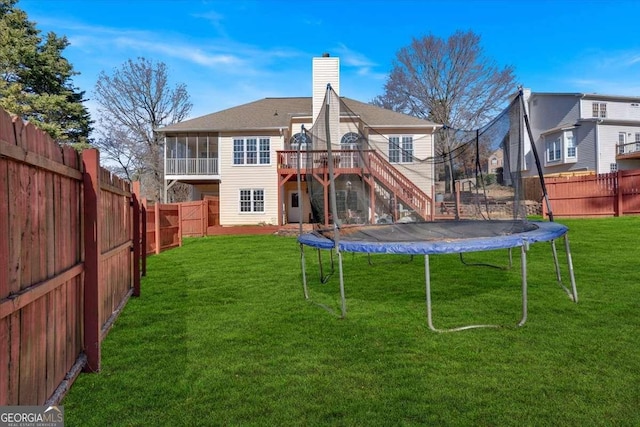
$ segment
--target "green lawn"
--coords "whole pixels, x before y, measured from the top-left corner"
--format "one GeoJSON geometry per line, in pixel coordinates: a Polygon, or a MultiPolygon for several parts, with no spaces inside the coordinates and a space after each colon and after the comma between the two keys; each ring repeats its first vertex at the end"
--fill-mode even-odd
{"type": "MultiPolygon", "coordinates": [[[[298,246],[294,238],[271,236],[225,236],[185,240],[183,247],[149,258],[140,298],[131,299],[102,346],[102,373],[80,375],[63,403],[68,426],[136,425],[349,426],[423,425],[640,426],[640,277],[638,273],[640,216],[605,219],[561,221],[569,226],[580,303],[574,305],[556,282],[549,243],[534,244],[529,252],[529,319],[523,328],[479,329],[443,334],[431,332],[426,323],[423,257],[373,256],[371,266],[363,254],[344,254],[348,315],[342,320],[322,308],[319,303],[340,312],[337,274],[325,285],[319,283],[316,252],[306,249],[311,302],[303,299],[298,246]]],[[[434,322],[438,328],[486,322],[514,325],[520,318],[519,252],[515,252],[512,270],[463,266],[457,256],[431,256],[434,322]]],[[[507,251],[466,254],[465,261],[507,264],[507,251]]],[[[564,252],[560,251],[562,266],[566,266],[564,252]]]]}

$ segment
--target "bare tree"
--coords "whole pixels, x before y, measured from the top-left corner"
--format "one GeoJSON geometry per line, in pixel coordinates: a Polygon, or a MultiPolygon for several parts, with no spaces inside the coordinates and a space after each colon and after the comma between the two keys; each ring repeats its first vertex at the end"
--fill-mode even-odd
{"type": "MultiPolygon", "coordinates": [[[[470,31],[466,32],[458,31],[446,40],[430,35],[418,39],[414,38],[409,46],[403,47],[397,52],[392,69],[384,88],[384,94],[375,98],[372,102],[379,106],[433,121],[455,129],[475,129],[484,124],[505,107],[505,103],[514,92],[516,87],[513,67],[507,66],[501,69],[489,58],[485,56],[480,44],[480,36],[470,31]]],[[[451,155],[459,143],[455,138],[443,137],[436,140],[436,155],[443,159],[451,155]]]]}
{"type": "Polygon", "coordinates": [[[98,132],[99,136],[95,144],[112,163],[114,168],[130,180],[140,180],[147,184],[144,189],[145,196],[154,200],[161,200],[164,186],[163,141],[156,135],[156,130],[160,127],[180,122],[186,118],[192,107],[185,85],[179,84],[170,88],[167,66],[161,62],[154,62],[141,57],[136,62],[129,60],[113,71],[111,75],[101,72],[95,87],[95,99],[99,106],[98,132]]]}

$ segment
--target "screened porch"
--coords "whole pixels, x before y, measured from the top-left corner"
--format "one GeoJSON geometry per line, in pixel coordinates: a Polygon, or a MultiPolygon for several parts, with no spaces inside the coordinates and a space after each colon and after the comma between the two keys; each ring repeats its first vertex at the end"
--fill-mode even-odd
{"type": "Polygon", "coordinates": [[[165,174],[169,179],[173,176],[178,176],[182,177],[189,176],[211,176],[209,177],[219,176],[218,147],[218,135],[200,134],[193,135],[169,135],[165,137],[165,174]]]}

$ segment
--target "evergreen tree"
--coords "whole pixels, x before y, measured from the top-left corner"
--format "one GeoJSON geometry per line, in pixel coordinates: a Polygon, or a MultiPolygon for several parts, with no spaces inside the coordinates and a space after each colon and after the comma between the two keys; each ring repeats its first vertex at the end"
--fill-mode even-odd
{"type": "Polygon", "coordinates": [[[0,107],[29,121],[50,134],[52,138],[60,142],[73,143],[86,143],[91,129],[91,119],[88,111],[83,104],[85,93],[72,85],[71,78],[79,73],[74,71],[72,66],[62,55],[63,51],[69,44],[66,37],[59,37],[52,31],[43,39],[34,23],[29,21],[25,12],[15,7],[16,0],[0,0],[0,107]]]}

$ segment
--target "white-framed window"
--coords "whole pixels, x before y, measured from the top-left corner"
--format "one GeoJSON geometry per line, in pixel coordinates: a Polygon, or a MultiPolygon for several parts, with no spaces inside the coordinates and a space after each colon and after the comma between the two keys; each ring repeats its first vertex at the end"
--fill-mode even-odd
{"type": "Polygon", "coordinates": [[[349,132],[345,134],[344,134],[341,139],[341,145],[346,149],[357,149],[360,142],[361,138],[359,134],[354,132],[349,132]]]}
{"type": "Polygon", "coordinates": [[[618,154],[623,154],[627,151],[626,142],[626,132],[619,132],[618,135],[618,154]]]}
{"type": "Polygon", "coordinates": [[[414,150],[413,143],[413,136],[389,136],[389,163],[408,163],[412,162],[413,154],[414,150]]]}
{"type": "Polygon", "coordinates": [[[597,118],[606,118],[607,116],[607,104],[605,103],[593,102],[592,105],[592,117],[597,118]]]}
{"type": "Polygon", "coordinates": [[[616,163],[611,163],[610,166],[610,172],[617,172],[618,170],[618,164],[616,163]]]}
{"type": "Polygon", "coordinates": [[[311,140],[309,136],[305,133],[296,133],[290,138],[289,143],[292,150],[297,150],[299,146],[301,151],[303,151],[311,148],[311,140]]]}
{"type": "Polygon", "coordinates": [[[265,204],[264,189],[239,189],[239,209],[241,213],[245,213],[264,212],[264,202],[265,204]]]}
{"type": "Polygon", "coordinates": [[[546,142],[546,156],[547,162],[556,162],[561,160],[562,148],[562,141],[561,137],[558,137],[546,142]]]}
{"type": "Polygon", "coordinates": [[[246,137],[248,138],[234,138],[233,143],[233,165],[266,165],[270,164],[270,138],[246,137]]]}
{"type": "Polygon", "coordinates": [[[575,159],[577,154],[577,152],[575,142],[575,137],[574,139],[573,133],[569,133],[565,134],[565,140],[566,158],[569,159],[575,159]]]}

